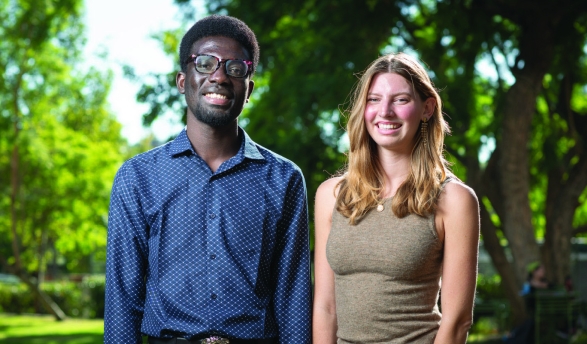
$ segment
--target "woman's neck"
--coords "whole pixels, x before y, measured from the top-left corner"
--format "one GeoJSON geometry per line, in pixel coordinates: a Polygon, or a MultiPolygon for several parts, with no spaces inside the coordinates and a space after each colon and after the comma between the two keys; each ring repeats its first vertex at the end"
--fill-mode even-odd
{"type": "Polygon", "coordinates": [[[379,151],[379,159],[384,179],[384,190],[382,190],[382,198],[387,198],[392,197],[400,186],[408,177],[411,171],[411,155],[399,154],[381,149],[379,151]]]}

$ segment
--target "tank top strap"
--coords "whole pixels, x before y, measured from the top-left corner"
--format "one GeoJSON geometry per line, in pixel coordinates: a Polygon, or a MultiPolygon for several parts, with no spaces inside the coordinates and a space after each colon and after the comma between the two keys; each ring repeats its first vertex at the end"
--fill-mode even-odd
{"type": "Polygon", "coordinates": [[[450,175],[445,178],[445,180],[441,183],[440,190],[441,192],[447,184],[451,181],[459,181],[457,180],[459,179],[452,175],[450,175]]]}

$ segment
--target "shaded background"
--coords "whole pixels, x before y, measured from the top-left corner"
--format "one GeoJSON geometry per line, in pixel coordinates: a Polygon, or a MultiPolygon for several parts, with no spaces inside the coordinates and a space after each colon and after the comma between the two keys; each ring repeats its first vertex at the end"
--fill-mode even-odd
{"type": "MultiPolygon", "coordinates": [[[[310,208],[317,185],[344,167],[347,141],[343,129],[348,96],[360,73],[373,60],[384,53],[406,51],[424,61],[441,95],[452,134],[446,141],[447,158],[453,163],[453,171],[475,190],[481,202],[483,250],[480,263],[479,300],[500,297],[510,306],[512,325],[526,316],[519,290],[526,278],[526,265],[537,260],[545,264],[549,280],[561,287],[570,275],[579,299],[587,300],[587,254],[584,248],[587,229],[587,2],[583,0],[551,0],[399,1],[385,0],[293,1],[280,3],[264,0],[205,2],[206,12],[233,15],[245,21],[256,33],[262,50],[252,98],[239,122],[256,142],[298,163],[306,177],[310,208]]],[[[107,207],[114,173],[126,158],[162,143],[151,136],[132,146],[120,135],[121,127],[107,102],[113,72],[85,66],[82,51],[85,43],[82,0],[26,1],[0,0],[0,60],[2,73],[0,84],[0,258],[2,272],[16,276],[37,295],[38,307],[61,317],[60,308],[42,288],[45,281],[102,272],[105,258],[107,207]]],[[[124,67],[126,77],[140,86],[136,101],[147,105],[143,123],[148,126],[163,115],[185,121],[184,105],[175,87],[175,67],[164,73],[140,74],[131,65],[124,67]]],[[[174,1],[181,14],[176,27],[153,35],[172,64],[178,66],[177,47],[184,31],[205,14],[188,1],[174,1]]]]}

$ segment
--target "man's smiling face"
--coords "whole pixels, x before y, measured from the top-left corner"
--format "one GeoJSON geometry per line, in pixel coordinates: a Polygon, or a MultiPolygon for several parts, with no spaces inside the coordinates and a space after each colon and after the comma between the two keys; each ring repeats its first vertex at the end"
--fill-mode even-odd
{"type": "MultiPolygon", "coordinates": [[[[243,78],[232,77],[227,75],[224,63],[213,74],[204,74],[196,71],[194,64],[190,62],[185,73],[178,73],[177,82],[179,92],[185,95],[188,108],[188,116],[193,115],[199,122],[216,128],[225,126],[236,120],[241,112],[254,87],[254,83],[250,78],[250,74],[243,78]]],[[[244,47],[235,40],[227,37],[219,36],[209,36],[196,41],[192,46],[191,53],[197,55],[211,55],[221,59],[233,59],[250,60],[250,56],[244,47]]]]}

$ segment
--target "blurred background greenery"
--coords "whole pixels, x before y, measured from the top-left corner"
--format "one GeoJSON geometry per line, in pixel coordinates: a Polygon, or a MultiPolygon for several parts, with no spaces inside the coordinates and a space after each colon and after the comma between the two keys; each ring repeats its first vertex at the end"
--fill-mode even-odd
{"type": "MultiPolygon", "coordinates": [[[[310,210],[317,185],[344,167],[347,142],[343,128],[349,92],[368,63],[382,54],[403,51],[419,57],[425,63],[441,95],[452,134],[446,141],[447,158],[453,163],[453,172],[474,189],[481,201],[482,231],[476,321],[472,332],[500,337],[527,316],[520,292],[529,262],[542,261],[549,280],[559,289],[573,293],[574,335],[579,338],[587,320],[582,312],[587,297],[587,2],[583,0],[419,0],[301,0],[277,2],[266,0],[210,0],[205,3],[207,13],[231,14],[245,21],[256,32],[262,50],[253,97],[239,121],[255,141],[298,163],[306,177],[310,210]]],[[[82,0],[0,0],[0,177],[0,311],[7,313],[47,313],[60,320],[67,317],[100,318],[103,314],[103,279],[109,194],[115,172],[125,159],[162,143],[149,138],[131,146],[120,133],[121,128],[107,101],[113,73],[85,66],[82,51],[85,43],[84,4],[82,0]]],[[[176,68],[164,74],[138,75],[130,65],[125,67],[126,77],[142,86],[135,100],[149,106],[143,120],[146,127],[165,114],[185,121],[184,105],[175,87],[178,43],[183,33],[197,18],[194,4],[187,0],[174,0],[181,15],[176,28],[153,35],[176,68]]]]}

